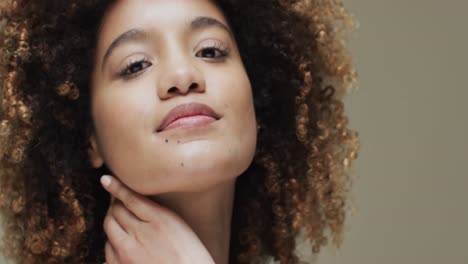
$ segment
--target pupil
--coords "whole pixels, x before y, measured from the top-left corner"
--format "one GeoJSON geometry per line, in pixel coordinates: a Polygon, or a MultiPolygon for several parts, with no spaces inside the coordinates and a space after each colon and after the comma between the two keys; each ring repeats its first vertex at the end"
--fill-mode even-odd
{"type": "Polygon", "coordinates": [[[134,65],[130,68],[131,72],[134,72],[139,70],[140,66],[140,64],[136,64],[134,65]]]}
{"type": "Polygon", "coordinates": [[[215,53],[213,49],[206,49],[204,53],[205,53],[206,57],[210,57],[211,58],[215,57],[215,53]]]}

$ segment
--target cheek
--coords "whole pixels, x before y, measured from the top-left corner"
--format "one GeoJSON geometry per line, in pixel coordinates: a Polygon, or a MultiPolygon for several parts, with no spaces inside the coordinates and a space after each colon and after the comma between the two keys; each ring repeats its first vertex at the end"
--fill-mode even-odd
{"type": "Polygon", "coordinates": [[[141,126],[148,126],[144,121],[144,117],[148,115],[152,103],[145,94],[136,92],[134,93],[110,92],[106,94],[102,93],[96,95],[93,101],[92,115],[98,133],[110,137],[114,137],[120,134],[125,134],[141,128],[141,126]]]}
{"type": "Polygon", "coordinates": [[[224,111],[226,112],[233,129],[239,135],[243,135],[247,136],[252,133],[244,133],[254,126],[256,127],[255,112],[251,85],[247,75],[242,69],[244,68],[239,67],[239,70],[235,71],[228,75],[224,76],[225,78],[220,77],[214,80],[218,83],[213,86],[220,88],[216,90],[216,96],[223,104],[224,111]]]}
{"type": "Polygon", "coordinates": [[[150,97],[146,96],[142,93],[135,92],[131,94],[117,93],[108,92],[95,95],[93,102],[92,114],[101,153],[106,163],[116,173],[121,166],[120,164],[124,164],[128,165],[132,155],[137,154],[139,148],[142,144],[143,133],[151,130],[151,125],[147,117],[148,117],[155,103],[150,101],[150,97]]]}
{"type": "Polygon", "coordinates": [[[256,148],[257,133],[256,118],[251,85],[246,73],[242,69],[227,76],[223,79],[218,79],[219,85],[214,87],[223,87],[218,89],[216,97],[223,101],[223,108],[225,112],[226,121],[228,125],[225,130],[225,134],[224,143],[227,150],[232,150],[232,158],[237,160],[245,166],[246,162],[250,163],[256,148]]]}
{"type": "Polygon", "coordinates": [[[229,67],[229,69],[224,68],[209,76],[207,82],[207,86],[214,95],[215,99],[224,103],[223,107],[227,107],[226,112],[231,110],[236,111],[248,110],[253,109],[253,105],[252,90],[250,82],[242,64],[238,63],[229,67]]]}

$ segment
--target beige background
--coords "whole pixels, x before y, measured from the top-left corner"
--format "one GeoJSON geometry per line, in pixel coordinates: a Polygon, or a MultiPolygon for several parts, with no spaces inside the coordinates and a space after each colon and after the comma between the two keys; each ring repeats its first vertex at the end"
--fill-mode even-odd
{"type": "Polygon", "coordinates": [[[431,0],[345,0],[345,4],[359,19],[361,28],[353,35],[351,46],[360,75],[360,88],[346,99],[346,103],[350,117],[351,126],[360,132],[362,147],[355,169],[358,178],[354,186],[354,200],[358,211],[349,218],[348,229],[343,246],[339,252],[334,252],[330,246],[312,262],[319,264],[402,264],[411,263],[438,264],[442,263],[459,264],[468,263],[468,177],[467,169],[468,159],[468,102],[468,50],[468,1],[456,0],[441,1],[431,0]]]}
{"type": "Polygon", "coordinates": [[[401,264],[405,263],[438,264],[468,264],[468,116],[468,1],[456,0],[441,1],[437,0],[345,0],[345,4],[359,19],[360,27],[352,39],[352,49],[360,75],[360,89],[346,99],[351,126],[359,130],[362,142],[361,154],[355,168],[358,178],[354,186],[355,202],[359,211],[349,220],[349,230],[341,251],[334,253],[330,246],[313,264],[401,264]]]}

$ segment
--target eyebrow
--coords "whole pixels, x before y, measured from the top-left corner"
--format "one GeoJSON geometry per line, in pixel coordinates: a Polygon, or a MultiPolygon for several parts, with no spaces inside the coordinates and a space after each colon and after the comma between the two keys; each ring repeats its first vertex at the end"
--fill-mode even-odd
{"type": "MultiPolygon", "coordinates": [[[[103,58],[102,65],[102,70],[106,62],[112,53],[117,47],[129,42],[132,42],[144,40],[148,38],[148,34],[143,30],[134,28],[136,29],[131,29],[123,33],[116,38],[109,46],[103,58]]],[[[189,29],[191,31],[195,31],[210,27],[215,27],[220,28],[227,32],[233,38],[233,34],[230,28],[226,25],[218,20],[214,18],[208,17],[197,17],[190,22],[189,29]]]]}

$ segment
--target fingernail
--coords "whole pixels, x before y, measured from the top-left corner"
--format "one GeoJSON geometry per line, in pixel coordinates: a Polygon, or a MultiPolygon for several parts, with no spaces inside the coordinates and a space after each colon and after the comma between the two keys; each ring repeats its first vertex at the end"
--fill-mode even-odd
{"type": "Polygon", "coordinates": [[[106,187],[110,185],[111,181],[111,178],[109,176],[105,175],[101,177],[101,182],[105,187],[106,185],[106,187]]]}

